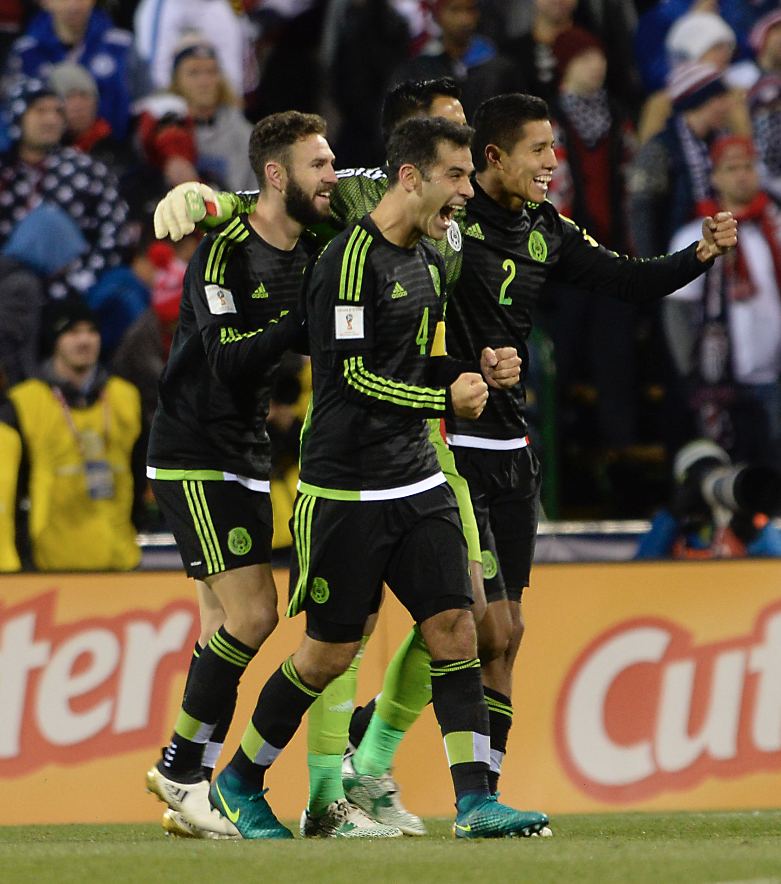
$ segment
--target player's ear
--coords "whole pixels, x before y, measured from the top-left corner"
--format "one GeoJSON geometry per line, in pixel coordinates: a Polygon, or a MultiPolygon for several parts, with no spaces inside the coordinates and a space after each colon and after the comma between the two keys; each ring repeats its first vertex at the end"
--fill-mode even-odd
{"type": "Polygon", "coordinates": [[[485,155],[489,165],[499,170],[503,169],[502,162],[502,150],[497,146],[493,144],[488,144],[485,149],[485,155]]]}
{"type": "Polygon", "coordinates": [[[413,165],[408,163],[401,166],[399,172],[399,179],[406,192],[411,192],[417,189],[421,180],[420,171],[413,165]]]}
{"type": "Polygon", "coordinates": [[[284,192],[286,186],[287,174],[283,165],[274,161],[269,161],[266,165],[264,170],[267,180],[272,188],[280,192],[284,192]]]}

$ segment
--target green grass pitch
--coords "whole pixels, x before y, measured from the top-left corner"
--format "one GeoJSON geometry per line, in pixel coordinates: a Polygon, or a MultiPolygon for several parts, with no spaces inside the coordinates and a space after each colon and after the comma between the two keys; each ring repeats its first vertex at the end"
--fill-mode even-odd
{"type": "Polygon", "coordinates": [[[492,841],[456,842],[450,835],[450,820],[428,820],[430,836],[420,839],[407,838],[391,841],[208,842],[164,837],[160,828],[151,824],[0,827],[0,880],[9,884],[190,884],[402,884],[605,884],[781,884],[781,810],[715,813],[627,814],[564,816],[553,819],[554,837],[492,841]]]}

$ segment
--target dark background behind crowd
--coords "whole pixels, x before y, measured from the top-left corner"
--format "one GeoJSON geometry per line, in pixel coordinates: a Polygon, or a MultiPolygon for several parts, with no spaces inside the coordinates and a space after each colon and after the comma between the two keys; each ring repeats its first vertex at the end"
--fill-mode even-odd
{"type": "MultiPolygon", "coordinates": [[[[110,405],[106,380],[119,375],[137,389],[138,432],[127,452],[127,470],[136,477],[132,519],[139,530],[161,528],[138,462],[176,321],[183,274],[199,234],[175,244],[154,241],[151,217],[158,199],[180,182],[197,179],[224,190],[255,189],[246,151],[252,124],[267,114],[292,108],[324,114],[340,168],[383,164],[380,112],[386,91],[404,80],[451,76],[459,85],[468,119],[483,100],[505,91],[533,92],[549,101],[560,163],[548,198],[607,248],[641,258],[665,253],[682,235],[696,238],[697,219],[727,207],[740,218],[741,247],[669,307],[632,308],[572,288],[551,288],[539,304],[529,380],[530,411],[545,470],[543,502],[549,518],[622,518],[650,516],[669,497],[671,458],[686,441],[705,435],[733,456],[778,465],[781,437],[781,227],[776,199],[781,198],[781,8],[777,0],[329,0],[0,0],[0,348],[3,385],[0,440],[7,465],[0,472],[0,535],[7,536],[18,515],[15,498],[26,499],[20,531],[29,535],[37,506],[55,507],[62,470],[52,464],[46,481],[35,457],[53,443],[33,436],[41,424],[29,383],[48,385],[85,464],[103,464],[120,404],[110,405]],[[69,335],[89,327],[99,336],[95,358],[85,369],[67,368],[69,335]],[[97,453],[84,452],[81,419],[96,421],[97,453]]],[[[277,547],[290,544],[285,522],[295,492],[297,439],[309,388],[307,366],[291,358],[277,380],[269,423],[276,457],[277,547]]],[[[20,541],[23,564],[42,564],[20,541]]],[[[90,506],[102,499],[96,478],[90,506]]]]}

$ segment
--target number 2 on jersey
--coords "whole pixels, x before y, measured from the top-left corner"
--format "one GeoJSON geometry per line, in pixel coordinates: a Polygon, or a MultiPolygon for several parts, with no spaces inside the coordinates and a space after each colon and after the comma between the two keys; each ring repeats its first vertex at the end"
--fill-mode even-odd
{"type": "Polygon", "coordinates": [[[416,338],[416,343],[420,346],[420,355],[425,355],[426,351],[426,347],[429,337],[428,323],[429,317],[429,308],[425,307],[416,338]]]}
{"type": "Polygon", "coordinates": [[[516,266],[513,260],[508,259],[503,262],[502,267],[508,274],[501,286],[499,297],[499,303],[502,305],[512,305],[512,298],[506,294],[508,288],[516,276],[516,266]]]}

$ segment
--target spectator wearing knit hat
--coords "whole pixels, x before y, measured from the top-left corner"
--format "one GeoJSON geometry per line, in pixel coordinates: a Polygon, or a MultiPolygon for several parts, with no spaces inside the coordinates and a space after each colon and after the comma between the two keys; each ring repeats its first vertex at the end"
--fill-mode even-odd
{"type": "Polygon", "coordinates": [[[697,420],[697,434],[707,436],[725,448],[736,461],[764,462],[777,466],[781,460],[781,236],[781,211],[760,186],[755,147],[749,139],[734,136],[717,139],[711,147],[712,175],[715,197],[697,205],[697,218],[677,232],[669,247],[674,251],[701,223],[702,218],[719,211],[731,211],[741,227],[739,244],[725,262],[716,265],[693,282],[664,300],[665,327],[679,375],[688,387],[689,406],[697,420]]]}
{"type": "Polygon", "coordinates": [[[750,33],[750,39],[760,76],[748,96],[748,104],[754,131],[754,136],[759,156],[763,184],[774,199],[781,202],[781,10],[777,9],[760,19],[750,33]]]}
{"type": "MultiPolygon", "coordinates": [[[[733,64],[737,43],[735,32],[720,15],[713,12],[691,11],[678,19],[669,30],[665,43],[669,72],[668,83],[677,68],[697,62],[714,66],[723,74],[724,80],[732,91],[732,106],[728,127],[733,133],[751,136],[751,124],[745,98],[746,92],[756,81],[758,74],[753,62],[745,60],[733,64]]],[[[672,111],[670,96],[667,89],[661,89],[648,97],[642,108],[638,125],[638,141],[643,143],[662,130],[672,111]]]]}
{"type": "Polygon", "coordinates": [[[108,375],[98,364],[100,340],[94,315],[80,299],[70,298],[50,302],[44,312],[44,337],[52,357],[42,365],[39,377],[29,379],[9,390],[29,462],[29,537],[35,565],[40,570],[125,570],[134,568],[141,557],[131,516],[136,489],[143,489],[143,470],[134,472],[133,465],[143,465],[143,444],[139,442],[141,431],[141,411],[138,391],[128,382],[108,375]]]}
{"type": "Polygon", "coordinates": [[[192,33],[182,38],[175,48],[171,92],[182,97],[187,103],[189,113],[194,123],[198,173],[202,179],[221,186],[230,191],[255,190],[258,184],[249,162],[249,140],[252,127],[241,111],[242,102],[233,92],[221,69],[216,46],[201,34],[192,33]]]}
{"type": "Polygon", "coordinates": [[[9,95],[11,149],[0,155],[0,246],[7,239],[16,224],[43,201],[59,206],[77,223],[89,246],[88,251],[73,262],[64,278],[53,281],[47,290],[51,297],[62,297],[69,292],[85,293],[106,270],[120,264],[120,249],[123,243],[128,207],[118,194],[116,179],[103,165],[74,149],[61,144],[65,123],[62,103],[49,86],[36,79],[19,82],[9,95]]]}
{"type": "Polygon", "coordinates": [[[96,82],[87,68],[82,65],[71,62],[61,62],[49,70],[48,83],[53,90],[63,101],[66,128],[62,144],[74,148],[106,166],[120,181],[127,172],[137,164],[137,157],[131,145],[126,142],[121,142],[115,137],[107,120],[99,115],[99,95],[96,82]]]}
{"type": "MultiPolygon", "coordinates": [[[[605,89],[607,61],[601,42],[587,30],[575,26],[558,35],[552,47],[561,77],[557,99],[550,104],[558,165],[547,196],[556,208],[608,248],[621,254],[631,253],[627,227],[626,174],[634,152],[633,125],[622,107],[605,89]]],[[[599,443],[615,449],[636,443],[635,341],[636,307],[607,298],[594,298],[588,293],[568,286],[560,298],[556,288],[543,322],[555,345],[558,383],[564,395],[578,382],[593,381],[598,388],[599,443]],[[609,349],[612,359],[603,358],[609,349]]]]}
{"type": "Polygon", "coordinates": [[[641,146],[632,165],[629,178],[630,206],[629,221],[636,253],[641,257],[649,257],[666,252],[672,234],[690,219],[698,202],[711,196],[709,143],[720,130],[725,130],[733,101],[720,72],[712,65],[694,63],[680,66],[670,79],[669,90],[673,111],[663,130],[641,146]]]}
{"type": "Polygon", "coordinates": [[[702,10],[712,13],[717,9],[718,14],[729,26],[734,34],[736,42],[736,56],[738,60],[751,59],[751,53],[748,43],[748,34],[755,22],[765,14],[778,7],[778,0],[719,0],[718,4],[697,0],[662,0],[651,5],[639,17],[634,38],[634,53],[644,86],[649,94],[664,88],[672,73],[666,45],[666,39],[670,31],[683,16],[702,10]]]}
{"type": "Polygon", "coordinates": [[[138,133],[146,161],[163,174],[169,185],[176,185],[197,178],[218,188],[235,191],[256,189],[257,182],[248,160],[248,146],[252,127],[242,114],[240,101],[232,91],[221,71],[215,45],[199,32],[189,32],[174,46],[172,79],[169,91],[151,96],[139,103],[138,133]]]}
{"type": "Polygon", "coordinates": [[[88,250],[88,245],[76,223],[63,209],[51,204],[41,204],[16,225],[0,251],[0,366],[4,371],[10,386],[37,374],[39,362],[41,312],[45,302],[47,286],[77,258],[88,250]]]}

